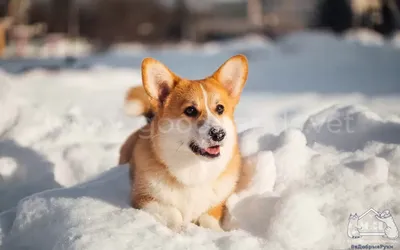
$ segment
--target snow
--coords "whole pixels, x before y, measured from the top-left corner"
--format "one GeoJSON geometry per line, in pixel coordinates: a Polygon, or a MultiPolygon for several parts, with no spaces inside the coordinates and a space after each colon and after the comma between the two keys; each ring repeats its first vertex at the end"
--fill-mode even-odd
{"type": "Polygon", "coordinates": [[[318,114],[309,118],[305,125],[304,131],[305,130],[310,143],[323,143],[324,145],[333,146],[339,150],[354,151],[364,148],[370,141],[380,142],[390,144],[400,144],[400,127],[398,121],[389,119],[385,120],[374,113],[365,108],[350,106],[346,106],[344,107],[335,107],[324,110],[318,114]]]}
{"type": "Polygon", "coordinates": [[[391,40],[394,47],[400,48],[400,33],[398,30],[393,36],[391,40]]]}
{"type": "MultiPolygon", "coordinates": [[[[86,56],[94,49],[86,40],[82,39],[76,40],[72,40],[65,37],[60,34],[54,34],[45,39],[41,42],[32,43],[28,43],[23,52],[23,57],[30,58],[34,57],[41,58],[54,58],[68,56],[72,56],[79,57],[86,56]]],[[[5,49],[4,54],[4,58],[11,58],[16,55],[17,45],[16,43],[11,41],[9,45],[5,49]]]]}
{"type": "Polygon", "coordinates": [[[345,38],[350,41],[354,42],[358,42],[361,44],[368,46],[380,46],[384,44],[384,39],[382,35],[377,32],[367,29],[351,29],[345,33],[345,38]]]}
{"type": "MultiPolygon", "coordinates": [[[[364,244],[368,239],[350,239],[346,233],[350,213],[361,214],[371,208],[381,211],[388,209],[400,227],[400,122],[398,70],[400,50],[388,44],[366,46],[326,34],[297,33],[287,37],[274,44],[254,37],[198,46],[178,46],[157,51],[122,47],[103,57],[82,58],[77,64],[94,66],[83,70],[70,68],[56,72],[39,69],[15,75],[12,64],[6,64],[0,75],[0,249],[6,249],[191,249],[345,249],[354,244],[364,244]],[[208,74],[229,56],[239,52],[246,53],[250,62],[250,77],[235,115],[240,135],[240,146],[248,174],[254,173],[248,188],[230,197],[228,207],[231,213],[230,224],[238,228],[229,232],[215,232],[192,225],[186,232],[175,234],[158,223],[148,214],[129,207],[129,188],[128,169],[126,165],[117,166],[119,148],[124,139],[133,131],[145,124],[144,118],[131,118],[124,115],[123,96],[129,87],[140,84],[139,59],[145,56],[154,56],[185,77],[196,78],[208,74]]],[[[398,248],[399,241],[374,237],[371,244],[388,244],[398,248]]]]}

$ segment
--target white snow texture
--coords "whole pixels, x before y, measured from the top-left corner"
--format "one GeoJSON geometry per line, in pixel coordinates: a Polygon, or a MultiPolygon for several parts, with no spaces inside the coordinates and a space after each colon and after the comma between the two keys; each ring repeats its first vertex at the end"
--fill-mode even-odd
{"type": "MultiPolygon", "coordinates": [[[[14,76],[0,70],[0,249],[10,250],[29,249],[35,250],[164,249],[270,249],[274,250],[309,249],[348,249],[353,244],[365,244],[370,238],[349,239],[347,229],[350,214],[361,214],[371,208],[381,211],[388,209],[400,227],[400,100],[399,71],[393,69],[400,64],[400,50],[385,44],[367,46],[347,42],[325,34],[304,34],[292,35],[276,44],[253,39],[233,41],[227,44],[209,44],[189,52],[209,60],[216,66],[232,54],[245,51],[250,60],[250,77],[235,115],[240,137],[240,147],[245,161],[253,163],[251,171],[254,175],[250,186],[241,193],[232,195],[228,202],[233,223],[240,228],[227,232],[216,232],[193,225],[185,232],[176,234],[155,221],[150,215],[129,207],[129,190],[128,165],[117,166],[119,146],[130,133],[145,124],[144,118],[125,117],[123,99],[126,89],[140,83],[140,69],[97,67],[84,71],[64,70],[54,74],[40,69],[14,76]],[[365,78],[363,74],[373,74],[380,82],[365,78]],[[356,93],[348,83],[354,81],[360,92],[356,93]],[[267,56],[251,53],[262,50],[269,51],[267,56]],[[304,82],[307,77],[320,82],[304,82]],[[310,91],[309,86],[317,86],[318,90],[310,91]]],[[[193,60],[185,61],[186,48],[172,50],[177,56],[173,70],[183,67],[181,74],[203,67],[193,60]]],[[[371,244],[384,244],[400,248],[399,241],[376,237],[371,244]]]]}

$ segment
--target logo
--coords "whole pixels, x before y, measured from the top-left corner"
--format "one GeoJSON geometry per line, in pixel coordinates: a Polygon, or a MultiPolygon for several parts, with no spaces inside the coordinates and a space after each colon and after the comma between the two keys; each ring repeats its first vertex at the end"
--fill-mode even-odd
{"type": "Polygon", "coordinates": [[[349,219],[348,225],[348,229],[347,233],[350,238],[354,239],[371,236],[380,236],[391,240],[398,239],[399,235],[398,229],[391,214],[389,210],[385,210],[381,212],[376,211],[376,210],[372,208],[358,216],[356,212],[354,215],[350,214],[349,219]]]}

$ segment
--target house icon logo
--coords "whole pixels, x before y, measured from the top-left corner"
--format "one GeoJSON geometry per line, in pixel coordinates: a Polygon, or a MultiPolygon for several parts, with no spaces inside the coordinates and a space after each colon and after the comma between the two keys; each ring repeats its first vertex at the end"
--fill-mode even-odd
{"type": "Polygon", "coordinates": [[[348,228],[347,233],[350,238],[354,239],[363,237],[374,236],[381,236],[392,240],[398,238],[399,234],[398,229],[391,214],[389,210],[385,210],[381,212],[379,212],[372,208],[371,208],[359,216],[356,212],[354,215],[350,213],[348,224],[348,228]]]}

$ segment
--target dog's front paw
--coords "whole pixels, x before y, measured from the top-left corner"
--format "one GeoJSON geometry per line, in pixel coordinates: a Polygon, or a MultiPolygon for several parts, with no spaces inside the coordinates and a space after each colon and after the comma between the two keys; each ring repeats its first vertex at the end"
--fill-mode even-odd
{"type": "Polygon", "coordinates": [[[224,231],[220,225],[220,222],[214,217],[208,214],[204,214],[200,216],[198,220],[198,223],[200,227],[208,228],[216,231],[220,231],[220,232],[224,231]]]}
{"type": "Polygon", "coordinates": [[[176,212],[171,210],[166,213],[157,213],[153,214],[157,221],[167,227],[174,232],[179,233],[183,231],[184,231],[185,228],[182,221],[182,216],[177,213],[176,212]]]}
{"type": "Polygon", "coordinates": [[[174,207],[161,204],[158,202],[150,202],[150,203],[145,206],[144,206],[143,210],[151,214],[157,221],[170,229],[175,232],[181,232],[185,228],[183,222],[183,218],[181,213],[178,209],[174,207]]]}

